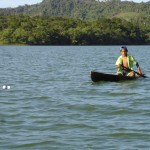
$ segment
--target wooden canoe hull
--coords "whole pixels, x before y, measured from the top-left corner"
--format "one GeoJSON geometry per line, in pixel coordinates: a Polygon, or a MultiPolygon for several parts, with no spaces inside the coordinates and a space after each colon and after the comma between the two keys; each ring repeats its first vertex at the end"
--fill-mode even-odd
{"type": "Polygon", "coordinates": [[[122,76],[112,74],[108,74],[92,71],[91,70],[91,75],[90,73],[91,79],[93,82],[106,81],[114,82],[128,80],[134,80],[138,78],[136,77],[122,76]]]}

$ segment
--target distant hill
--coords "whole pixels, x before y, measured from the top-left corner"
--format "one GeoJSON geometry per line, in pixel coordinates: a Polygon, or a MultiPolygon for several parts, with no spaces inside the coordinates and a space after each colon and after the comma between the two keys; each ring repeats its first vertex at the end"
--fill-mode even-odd
{"type": "Polygon", "coordinates": [[[117,17],[122,18],[128,20],[133,19],[137,19],[143,17],[150,17],[150,1],[145,3],[138,3],[126,1],[114,0],[97,1],[95,0],[43,0],[40,4],[20,6],[16,8],[10,8],[0,9],[0,15],[24,14],[27,14],[31,16],[64,16],[74,18],[78,18],[84,20],[94,20],[100,18],[108,18],[117,17]]]}

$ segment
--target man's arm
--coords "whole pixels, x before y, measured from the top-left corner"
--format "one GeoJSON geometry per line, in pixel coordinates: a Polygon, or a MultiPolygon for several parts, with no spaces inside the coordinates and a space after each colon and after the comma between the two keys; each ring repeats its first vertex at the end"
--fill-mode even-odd
{"type": "Polygon", "coordinates": [[[122,67],[122,61],[121,57],[118,57],[118,58],[115,64],[118,69],[122,67]]]}

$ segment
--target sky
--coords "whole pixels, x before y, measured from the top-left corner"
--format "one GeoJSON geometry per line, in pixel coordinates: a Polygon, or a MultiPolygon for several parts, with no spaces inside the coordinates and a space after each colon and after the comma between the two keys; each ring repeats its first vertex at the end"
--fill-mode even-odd
{"type": "MultiPolygon", "coordinates": [[[[43,1],[41,0],[0,0],[0,8],[15,7],[22,5],[28,4],[29,5],[39,3],[43,1]]],[[[141,1],[145,2],[150,1],[150,0],[128,0],[130,1],[139,2],[143,2],[141,1]]]]}
{"type": "Polygon", "coordinates": [[[22,5],[29,4],[27,5],[36,4],[41,2],[44,0],[0,0],[0,8],[14,7],[16,7],[22,5]]]}

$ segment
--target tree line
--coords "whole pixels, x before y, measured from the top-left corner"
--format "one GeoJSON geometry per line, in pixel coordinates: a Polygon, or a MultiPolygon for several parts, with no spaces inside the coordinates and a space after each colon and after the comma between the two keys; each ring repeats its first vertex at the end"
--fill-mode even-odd
{"type": "Polygon", "coordinates": [[[102,18],[92,21],[87,21],[78,19],[74,19],[63,17],[34,16],[22,15],[11,15],[7,16],[0,16],[0,44],[16,44],[39,45],[117,45],[124,44],[128,45],[143,44],[150,44],[150,31],[147,27],[142,24],[131,22],[117,18],[108,19],[102,18]]]}

